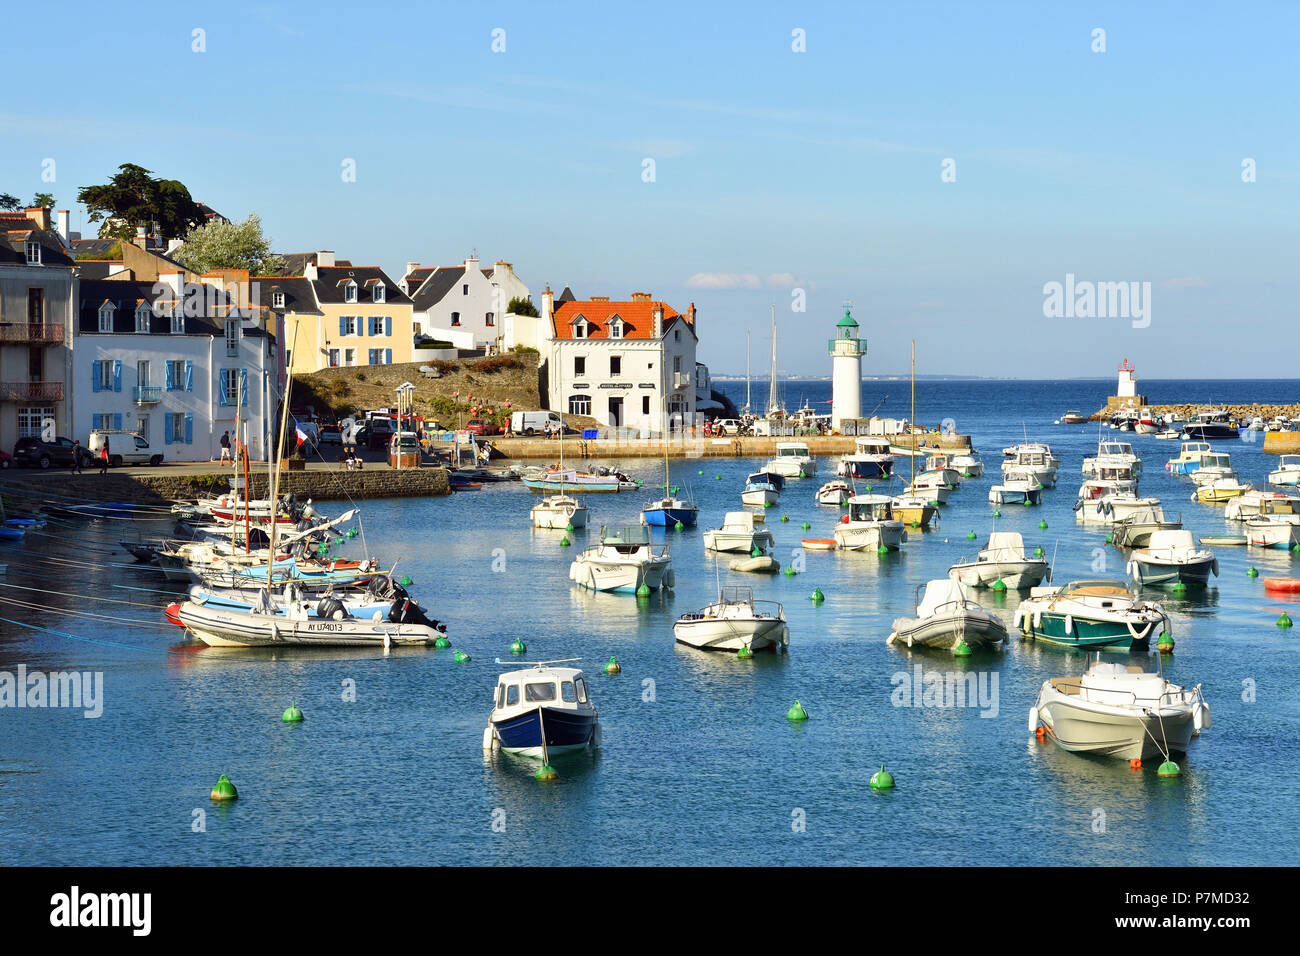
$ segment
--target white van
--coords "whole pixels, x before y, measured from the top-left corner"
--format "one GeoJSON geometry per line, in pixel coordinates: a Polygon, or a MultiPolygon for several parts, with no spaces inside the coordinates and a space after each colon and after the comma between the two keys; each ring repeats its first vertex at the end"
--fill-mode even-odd
{"type": "Polygon", "coordinates": [[[158,466],[164,461],[164,455],[151,449],[147,440],[141,436],[129,431],[107,430],[91,430],[86,448],[96,460],[106,437],[109,442],[109,462],[112,467],[118,467],[124,464],[158,466]]]}
{"type": "Polygon", "coordinates": [[[545,433],[548,423],[553,427],[563,428],[564,424],[559,414],[553,411],[519,411],[513,413],[510,421],[512,434],[519,435],[531,435],[545,433]]]}

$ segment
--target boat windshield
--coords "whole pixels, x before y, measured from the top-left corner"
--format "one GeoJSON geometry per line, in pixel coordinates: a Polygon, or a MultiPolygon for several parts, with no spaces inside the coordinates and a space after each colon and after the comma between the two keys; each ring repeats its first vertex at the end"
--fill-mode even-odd
{"type": "Polygon", "coordinates": [[[731,604],[746,605],[752,606],[753,602],[753,593],[751,587],[725,587],[721,589],[721,599],[723,603],[731,604]]]}
{"type": "Polygon", "coordinates": [[[525,701],[530,702],[541,702],[554,701],[556,697],[556,688],[553,682],[534,682],[525,684],[525,701]]]}
{"type": "Polygon", "coordinates": [[[649,544],[649,529],[644,526],[639,525],[608,528],[603,530],[601,539],[603,544],[619,546],[640,546],[649,544]]]}

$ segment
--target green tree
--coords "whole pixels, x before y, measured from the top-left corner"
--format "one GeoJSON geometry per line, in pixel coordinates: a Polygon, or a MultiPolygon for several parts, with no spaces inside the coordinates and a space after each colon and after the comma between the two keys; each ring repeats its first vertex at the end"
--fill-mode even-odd
{"type": "Polygon", "coordinates": [[[187,268],[200,274],[216,269],[246,269],[253,275],[276,275],[283,267],[283,260],[271,254],[271,241],[263,235],[260,219],[254,212],[243,223],[227,223],[215,220],[188,232],[181,247],[175,254],[175,258],[187,268]]]}
{"type": "Polygon", "coordinates": [[[0,210],[11,211],[18,211],[21,207],[21,202],[16,196],[6,193],[0,193],[0,210]]]}
{"type": "Polygon", "coordinates": [[[76,198],[87,208],[89,222],[105,221],[98,232],[102,238],[131,238],[139,225],[150,229],[156,222],[164,238],[181,236],[202,223],[205,217],[185,186],[179,181],[154,178],[149,170],[134,164],[123,164],[107,184],[81,187],[76,198]]]}
{"type": "Polygon", "coordinates": [[[537,317],[539,313],[536,307],[532,302],[530,297],[515,297],[510,300],[507,307],[507,313],[512,313],[517,315],[537,317]]]}
{"type": "Polygon", "coordinates": [[[32,206],[40,208],[52,208],[55,204],[55,197],[52,193],[37,192],[32,201],[32,206]]]}

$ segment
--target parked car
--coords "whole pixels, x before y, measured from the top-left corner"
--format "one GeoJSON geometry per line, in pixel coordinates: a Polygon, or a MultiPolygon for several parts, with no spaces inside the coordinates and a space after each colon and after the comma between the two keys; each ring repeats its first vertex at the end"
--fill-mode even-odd
{"type": "Polygon", "coordinates": [[[484,436],[499,435],[501,431],[500,427],[491,421],[479,418],[475,418],[467,422],[465,426],[465,430],[473,434],[484,436]]]}
{"type": "Polygon", "coordinates": [[[741,434],[746,430],[744,425],[740,420],[732,418],[718,418],[712,424],[713,433],[720,436],[735,435],[741,434]]]}
{"type": "Polygon", "coordinates": [[[105,438],[109,440],[109,464],[113,467],[118,467],[124,464],[148,464],[152,466],[160,465],[164,459],[164,455],[152,449],[146,439],[139,435],[131,432],[111,430],[92,430],[87,443],[88,459],[92,461],[97,458],[105,438]]]}
{"type": "Polygon", "coordinates": [[[6,452],[0,449],[0,469],[6,469],[12,467],[14,463],[13,456],[6,452]]]}
{"type": "Polygon", "coordinates": [[[530,435],[544,433],[548,425],[564,427],[563,421],[555,411],[518,411],[513,413],[511,417],[511,432],[515,435],[530,435]]]}
{"type": "Polygon", "coordinates": [[[332,444],[343,445],[342,428],[338,425],[321,425],[318,440],[319,444],[332,444]]]}
{"type": "MultiPolygon", "coordinates": [[[[16,465],[27,467],[39,467],[45,470],[55,465],[70,467],[74,464],[73,440],[60,436],[48,443],[34,437],[27,436],[19,439],[15,446],[13,457],[16,465]]],[[[83,466],[93,464],[93,457],[83,448],[81,454],[83,466]]]]}

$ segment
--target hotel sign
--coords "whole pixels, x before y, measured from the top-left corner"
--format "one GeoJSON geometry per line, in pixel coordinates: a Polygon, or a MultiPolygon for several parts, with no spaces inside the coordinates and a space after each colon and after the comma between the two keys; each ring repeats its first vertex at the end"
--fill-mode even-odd
{"type": "Polygon", "coordinates": [[[601,383],[598,388],[605,389],[629,389],[633,388],[632,383],[601,383]]]}

